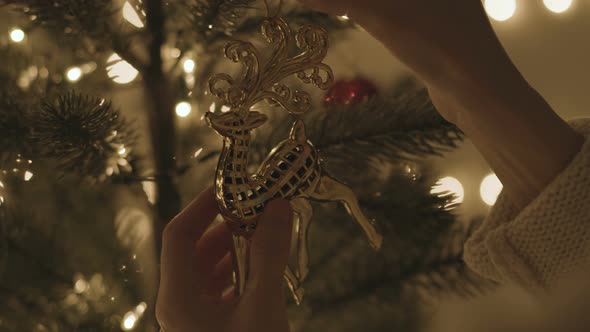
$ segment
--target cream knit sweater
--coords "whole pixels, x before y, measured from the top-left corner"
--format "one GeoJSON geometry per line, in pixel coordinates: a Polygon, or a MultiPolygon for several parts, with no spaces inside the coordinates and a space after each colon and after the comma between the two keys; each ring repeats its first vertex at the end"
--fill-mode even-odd
{"type": "Polygon", "coordinates": [[[504,283],[512,283],[532,291],[551,288],[562,278],[579,270],[590,269],[590,119],[580,119],[569,122],[573,128],[584,135],[587,139],[581,150],[568,166],[547,186],[541,194],[522,210],[518,211],[504,194],[500,195],[496,204],[482,225],[465,244],[465,261],[476,272],[491,279],[504,283]]]}

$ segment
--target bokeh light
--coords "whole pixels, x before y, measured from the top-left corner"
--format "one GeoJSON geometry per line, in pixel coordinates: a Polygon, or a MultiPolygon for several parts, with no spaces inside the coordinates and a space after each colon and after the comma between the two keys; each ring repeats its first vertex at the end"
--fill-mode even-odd
{"type": "Polygon", "coordinates": [[[133,7],[128,1],[126,1],[122,9],[122,13],[125,20],[136,27],[140,28],[144,28],[144,24],[139,16],[137,12],[133,7]]]}
{"type": "Polygon", "coordinates": [[[134,311],[130,311],[125,314],[125,315],[121,323],[121,329],[125,331],[127,331],[132,330],[135,326],[137,321],[137,317],[134,311]]]}
{"type": "Polygon", "coordinates": [[[14,42],[19,43],[23,41],[25,37],[25,32],[22,30],[18,28],[13,28],[9,33],[10,39],[14,42]]]}
{"type": "Polygon", "coordinates": [[[482,199],[487,205],[492,206],[494,205],[496,201],[498,196],[502,190],[503,186],[502,184],[496,175],[492,173],[486,176],[482,181],[480,187],[480,194],[482,199]]]}
{"type": "Polygon", "coordinates": [[[80,79],[82,75],[82,71],[80,67],[69,67],[71,68],[67,69],[66,74],[67,79],[72,82],[76,82],[80,79]]]}
{"type": "Polygon", "coordinates": [[[188,59],[184,61],[183,65],[183,69],[185,73],[192,73],[194,70],[196,66],[195,61],[191,59],[188,59]]]}
{"type": "Polygon", "coordinates": [[[175,110],[176,114],[180,117],[186,117],[190,114],[192,109],[191,104],[185,101],[184,101],[176,104],[175,110]]]}
{"type": "Polygon", "coordinates": [[[500,21],[506,21],[514,15],[516,8],[516,0],[485,0],[484,6],[486,11],[489,16],[495,20],[500,21]]]}
{"type": "Polygon", "coordinates": [[[557,13],[561,13],[564,12],[570,8],[572,4],[572,0],[543,0],[544,4],[546,8],[553,12],[557,13]]]}
{"type": "Polygon", "coordinates": [[[138,71],[126,61],[122,60],[118,54],[114,53],[107,60],[107,71],[108,77],[112,79],[115,83],[122,84],[126,84],[131,82],[138,76],[138,71]]]}
{"type": "Polygon", "coordinates": [[[444,195],[452,192],[456,196],[452,203],[459,203],[463,202],[464,198],[464,190],[463,186],[459,180],[450,176],[440,178],[437,182],[431,189],[431,194],[440,195],[444,195]]]}

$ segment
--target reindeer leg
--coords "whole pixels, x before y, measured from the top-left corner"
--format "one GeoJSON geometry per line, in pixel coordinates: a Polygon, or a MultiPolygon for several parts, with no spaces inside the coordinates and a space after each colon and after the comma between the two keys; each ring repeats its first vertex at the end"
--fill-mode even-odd
{"type": "Polygon", "coordinates": [[[311,221],[313,210],[309,201],[304,198],[297,198],[291,201],[291,205],[295,214],[299,217],[298,218],[295,230],[296,235],[297,255],[297,262],[296,275],[301,282],[303,282],[307,276],[309,268],[308,232],[311,221]]]}
{"type": "Polygon", "coordinates": [[[233,235],[233,257],[235,290],[237,297],[243,294],[245,289],[245,285],[248,275],[248,240],[241,236],[233,235]]]}
{"type": "Polygon", "coordinates": [[[291,267],[287,266],[284,275],[284,277],[290,290],[297,305],[301,305],[300,304],[303,298],[304,293],[304,289],[302,287],[300,283],[300,280],[296,277],[291,268],[291,267]]]}
{"type": "Polygon", "coordinates": [[[382,241],[382,236],[377,232],[372,224],[364,215],[359,206],[355,193],[347,186],[324,174],[322,175],[318,184],[313,193],[310,194],[311,198],[321,201],[337,201],[342,203],[355,220],[361,227],[366,235],[372,247],[377,250],[381,247],[382,241]]]}

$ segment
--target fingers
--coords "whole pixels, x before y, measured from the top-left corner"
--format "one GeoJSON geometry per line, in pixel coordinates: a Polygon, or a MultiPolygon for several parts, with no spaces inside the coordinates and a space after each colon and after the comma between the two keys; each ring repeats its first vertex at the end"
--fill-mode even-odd
{"type": "Polygon", "coordinates": [[[285,269],[289,259],[290,244],[293,214],[290,204],[284,200],[276,200],[269,203],[266,207],[263,216],[260,218],[256,232],[253,237],[250,252],[250,274],[249,279],[246,285],[246,292],[265,290],[281,292],[283,275],[285,269]]]}
{"type": "Polygon", "coordinates": [[[215,267],[211,277],[210,278],[206,291],[208,294],[220,297],[224,291],[233,284],[233,265],[231,253],[228,252],[218,263],[215,267]]]}
{"type": "Polygon", "coordinates": [[[202,235],[218,214],[218,209],[213,190],[214,189],[210,188],[201,193],[197,198],[176,217],[169,224],[164,230],[162,247],[161,262],[161,282],[162,286],[178,287],[179,289],[192,286],[197,272],[195,262],[196,251],[195,246],[197,241],[202,235]]]}
{"type": "Polygon", "coordinates": [[[225,223],[221,223],[214,226],[203,235],[196,245],[196,262],[197,270],[201,273],[207,273],[213,270],[220,260],[228,253],[229,253],[232,247],[232,235],[225,223]]]}

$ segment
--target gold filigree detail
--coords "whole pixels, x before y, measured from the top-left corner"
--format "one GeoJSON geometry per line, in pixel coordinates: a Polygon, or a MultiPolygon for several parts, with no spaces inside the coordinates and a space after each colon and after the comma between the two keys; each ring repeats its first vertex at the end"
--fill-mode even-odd
{"type": "Polygon", "coordinates": [[[268,101],[271,105],[280,106],[292,114],[303,114],[311,109],[311,98],[308,92],[295,90],[279,82],[288,77],[294,75],[306,84],[312,84],[321,89],[327,89],[332,83],[334,78],[331,68],[322,62],[327,54],[328,46],[328,34],[324,29],[315,26],[305,25],[300,28],[293,39],[291,30],[287,23],[281,18],[274,17],[264,20],[261,31],[268,43],[274,45],[274,49],[267,61],[261,63],[261,55],[252,43],[241,41],[230,41],[225,47],[225,56],[235,63],[241,63],[245,68],[240,78],[236,80],[230,75],[224,73],[215,75],[209,80],[209,88],[212,94],[217,97],[243,117],[247,115],[252,106],[264,100],[268,101]],[[294,56],[289,56],[289,51],[292,47],[294,42],[301,53],[294,56]]]}

